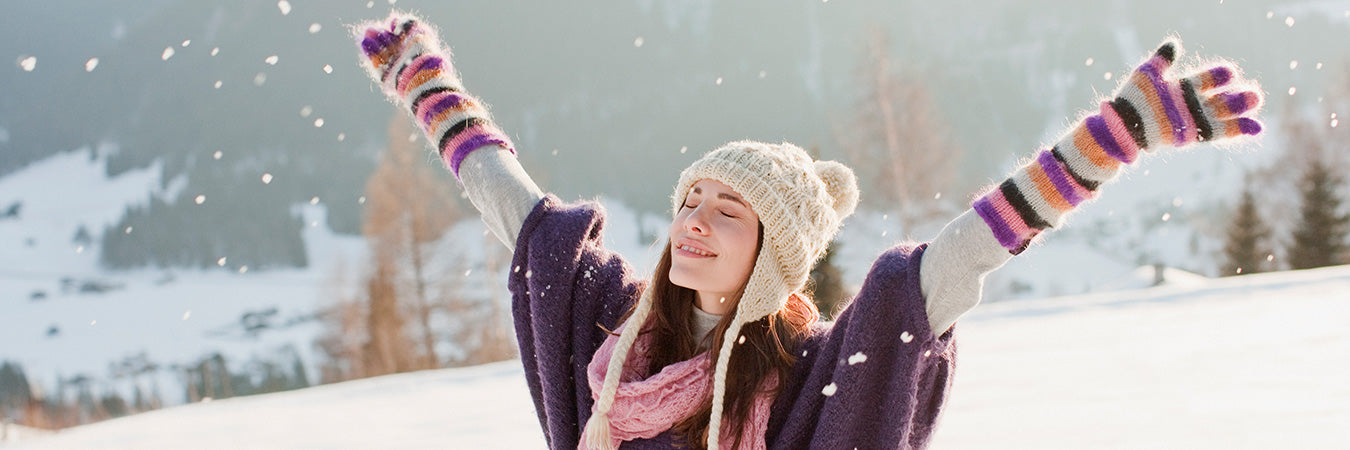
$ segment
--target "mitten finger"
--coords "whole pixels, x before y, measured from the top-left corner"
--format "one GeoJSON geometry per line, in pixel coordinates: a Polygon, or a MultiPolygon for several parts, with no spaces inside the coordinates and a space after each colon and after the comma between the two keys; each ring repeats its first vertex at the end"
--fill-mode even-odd
{"type": "Polygon", "coordinates": [[[1260,134],[1263,130],[1263,125],[1255,119],[1247,117],[1241,117],[1233,119],[1219,122],[1222,128],[1215,130],[1217,135],[1226,138],[1233,138],[1245,135],[1255,135],[1260,134]]]}
{"type": "Polygon", "coordinates": [[[1236,92],[1223,92],[1215,94],[1205,100],[1205,106],[1210,118],[1224,120],[1240,116],[1259,107],[1262,101],[1261,95],[1253,91],[1238,91],[1236,92]]]}
{"type": "Polygon", "coordinates": [[[390,69],[406,52],[412,43],[427,34],[427,28],[414,16],[400,14],[395,12],[384,22],[372,22],[357,27],[364,30],[358,38],[359,45],[370,64],[372,78],[382,82],[387,80],[390,69]]]}
{"type": "Polygon", "coordinates": [[[1229,85],[1235,78],[1236,69],[1232,65],[1225,63],[1216,66],[1194,72],[1182,78],[1183,82],[1188,83],[1198,92],[1203,93],[1213,89],[1229,85]]]}
{"type": "Polygon", "coordinates": [[[1169,37],[1161,44],[1151,57],[1137,68],[1136,72],[1142,72],[1147,74],[1151,77],[1161,79],[1163,75],[1172,67],[1177,58],[1179,58],[1182,52],[1180,41],[1173,37],[1169,37]]]}

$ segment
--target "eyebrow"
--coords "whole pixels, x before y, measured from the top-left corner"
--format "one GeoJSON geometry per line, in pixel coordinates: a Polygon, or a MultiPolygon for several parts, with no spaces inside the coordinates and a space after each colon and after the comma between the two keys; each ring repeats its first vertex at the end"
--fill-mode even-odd
{"type": "MultiPolygon", "coordinates": [[[[723,192],[718,194],[718,198],[735,202],[743,206],[744,207],[749,208],[749,205],[741,198],[735,195],[723,192]]],[[[698,194],[702,194],[702,191],[700,187],[694,187],[691,192],[698,194]]]]}

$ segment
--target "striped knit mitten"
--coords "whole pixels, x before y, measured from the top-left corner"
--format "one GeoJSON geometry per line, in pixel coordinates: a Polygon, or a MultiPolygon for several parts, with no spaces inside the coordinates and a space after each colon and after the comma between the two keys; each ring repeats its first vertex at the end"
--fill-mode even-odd
{"type": "Polygon", "coordinates": [[[1017,170],[1010,178],[974,202],[973,208],[987,224],[1001,245],[1014,255],[1026,249],[1032,239],[1043,230],[1061,225],[1066,214],[1080,204],[1095,197],[1100,186],[1114,178],[1125,164],[1135,162],[1141,150],[1148,151],[1161,147],[1185,147],[1200,141],[1218,141],[1262,132],[1262,125],[1252,117],[1264,101],[1256,82],[1242,79],[1231,62],[1221,61],[1208,68],[1179,76],[1170,69],[1182,50],[1179,42],[1170,38],[1118,88],[1112,99],[1102,103],[1098,114],[1089,116],[1070,129],[1053,148],[1041,151],[1034,160],[1017,170]]]}
{"type": "Polygon", "coordinates": [[[394,102],[406,108],[431,143],[435,143],[438,154],[458,179],[460,164],[469,153],[484,146],[496,145],[514,152],[514,143],[492,122],[484,104],[466,93],[451,63],[451,52],[441,44],[435,29],[414,16],[394,12],[386,22],[369,22],[355,27],[361,34],[356,37],[363,54],[362,63],[368,74],[394,102]]]}

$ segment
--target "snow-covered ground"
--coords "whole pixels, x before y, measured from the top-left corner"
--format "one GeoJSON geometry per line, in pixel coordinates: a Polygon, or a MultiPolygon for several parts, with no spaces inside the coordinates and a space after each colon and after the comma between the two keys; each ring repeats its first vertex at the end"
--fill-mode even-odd
{"type": "MultiPolygon", "coordinates": [[[[958,371],[948,405],[932,448],[1344,448],[1350,439],[1350,328],[1350,265],[1307,271],[1265,274],[1103,294],[982,305],[960,322],[958,371]]],[[[517,360],[483,366],[390,376],[282,393],[181,406],[86,426],[13,444],[14,448],[74,449],[135,448],[543,448],[543,442],[517,360]]]]}

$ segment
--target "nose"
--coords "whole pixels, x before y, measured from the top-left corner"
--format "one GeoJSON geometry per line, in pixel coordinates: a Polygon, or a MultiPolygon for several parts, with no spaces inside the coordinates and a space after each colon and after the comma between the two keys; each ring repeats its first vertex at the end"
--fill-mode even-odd
{"type": "Polygon", "coordinates": [[[703,208],[701,204],[700,206],[691,211],[684,221],[684,228],[691,233],[702,235],[707,235],[708,227],[703,215],[703,208]]]}

